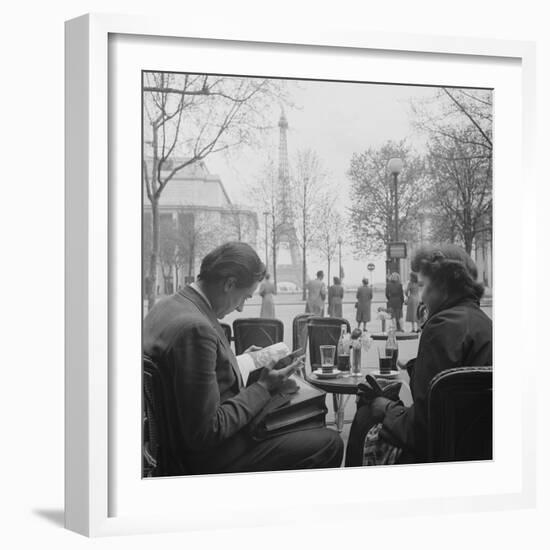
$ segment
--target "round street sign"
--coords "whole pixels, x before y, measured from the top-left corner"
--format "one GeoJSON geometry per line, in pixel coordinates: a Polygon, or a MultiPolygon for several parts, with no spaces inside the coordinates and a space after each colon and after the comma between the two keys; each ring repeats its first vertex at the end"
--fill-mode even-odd
{"type": "Polygon", "coordinates": [[[369,271],[373,271],[375,269],[375,265],[373,263],[369,263],[367,266],[367,268],[369,271]]]}

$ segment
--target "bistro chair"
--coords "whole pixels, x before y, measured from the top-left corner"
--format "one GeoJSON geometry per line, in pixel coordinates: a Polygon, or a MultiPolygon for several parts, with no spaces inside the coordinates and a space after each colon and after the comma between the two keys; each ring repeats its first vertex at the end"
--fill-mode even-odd
{"type": "Polygon", "coordinates": [[[256,318],[240,318],[233,321],[233,329],[235,349],[235,354],[240,355],[248,348],[253,345],[261,347],[265,347],[283,341],[284,335],[284,326],[282,321],[278,319],[256,318]]]}
{"type": "Polygon", "coordinates": [[[230,344],[231,344],[232,338],[232,332],[231,327],[229,324],[225,323],[220,323],[221,326],[224,331],[224,332],[229,343],[230,344]]]}
{"type": "Polygon", "coordinates": [[[143,401],[143,454],[142,458],[143,470],[142,477],[152,477],[180,475],[189,473],[182,459],[184,453],[177,441],[182,441],[177,432],[177,416],[174,397],[159,368],[151,358],[144,356],[143,361],[142,397],[143,401]]]}
{"type": "Polygon", "coordinates": [[[307,337],[307,323],[309,319],[313,317],[313,315],[308,313],[303,313],[305,314],[300,314],[294,317],[292,325],[292,347],[293,351],[294,351],[300,348],[304,348],[304,353],[307,337]]]}
{"type": "Polygon", "coordinates": [[[445,461],[491,460],[493,455],[492,444],[493,420],[492,411],[493,400],[492,367],[464,367],[449,369],[438,374],[431,380],[428,398],[429,453],[432,462],[445,461]]]}
{"type": "MultiPolygon", "coordinates": [[[[331,317],[315,317],[308,319],[307,324],[310,360],[310,365],[320,364],[321,362],[319,346],[324,345],[333,345],[337,346],[340,337],[342,324],[346,325],[348,332],[350,331],[350,325],[347,319],[331,317]]],[[[335,363],[337,360],[336,353],[335,355],[335,363]]]]}

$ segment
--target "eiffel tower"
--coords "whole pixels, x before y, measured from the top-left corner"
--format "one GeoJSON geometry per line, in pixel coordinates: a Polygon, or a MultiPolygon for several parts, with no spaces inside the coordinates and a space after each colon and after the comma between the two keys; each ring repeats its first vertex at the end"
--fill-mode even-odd
{"type": "Polygon", "coordinates": [[[276,273],[278,282],[291,282],[302,288],[302,260],[294,223],[294,218],[290,202],[291,198],[287,142],[288,121],[283,110],[279,122],[280,135],[279,146],[278,187],[280,220],[278,228],[278,252],[276,273]]]}

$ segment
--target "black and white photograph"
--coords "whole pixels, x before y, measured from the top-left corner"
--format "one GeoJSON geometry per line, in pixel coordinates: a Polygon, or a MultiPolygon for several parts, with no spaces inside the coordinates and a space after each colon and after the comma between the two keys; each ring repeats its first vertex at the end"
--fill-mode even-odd
{"type": "Polygon", "coordinates": [[[142,223],[143,477],[152,477],[488,460],[493,459],[493,331],[492,326],[493,90],[471,88],[143,71],[142,76],[142,223]]]}

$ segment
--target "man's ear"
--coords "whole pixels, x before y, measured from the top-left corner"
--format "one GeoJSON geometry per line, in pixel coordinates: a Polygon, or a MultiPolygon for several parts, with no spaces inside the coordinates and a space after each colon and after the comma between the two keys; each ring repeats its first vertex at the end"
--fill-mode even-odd
{"type": "Polygon", "coordinates": [[[233,290],[236,286],[236,278],[234,277],[228,277],[224,282],[223,288],[225,292],[227,292],[233,290]]]}

